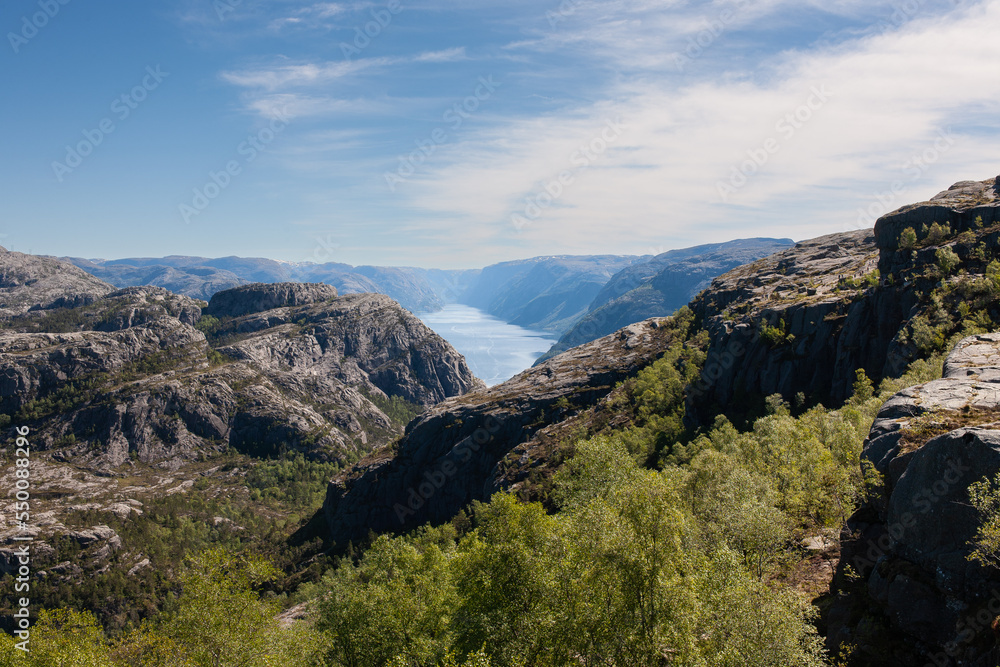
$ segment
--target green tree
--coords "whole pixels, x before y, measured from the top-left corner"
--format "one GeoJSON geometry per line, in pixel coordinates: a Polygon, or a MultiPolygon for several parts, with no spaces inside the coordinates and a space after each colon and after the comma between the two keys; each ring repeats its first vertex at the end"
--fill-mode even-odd
{"type": "Polygon", "coordinates": [[[967,558],[988,566],[1000,567],[1000,473],[992,481],[985,478],[969,486],[969,496],[971,505],[975,508],[979,516],[980,524],[976,534],[972,541],[974,548],[967,558]]]}
{"type": "Polygon", "coordinates": [[[317,637],[307,632],[282,630],[275,618],[280,608],[275,604],[262,601],[254,589],[277,576],[278,572],[270,562],[254,554],[234,554],[223,549],[212,549],[189,558],[185,569],[180,576],[182,591],[177,601],[177,610],[162,620],[158,629],[176,643],[178,654],[199,667],[265,667],[309,664],[317,649],[317,637]]]}
{"type": "Polygon", "coordinates": [[[329,657],[334,664],[349,667],[367,667],[387,665],[395,661],[407,665],[433,665],[445,658],[451,641],[449,623],[457,601],[445,553],[434,544],[421,548],[405,539],[380,536],[357,565],[344,560],[338,568],[324,579],[317,627],[329,637],[329,657]]]}
{"type": "Polygon", "coordinates": [[[952,274],[960,264],[960,259],[956,253],[949,247],[944,247],[937,250],[935,254],[937,265],[945,277],[952,274]]]}

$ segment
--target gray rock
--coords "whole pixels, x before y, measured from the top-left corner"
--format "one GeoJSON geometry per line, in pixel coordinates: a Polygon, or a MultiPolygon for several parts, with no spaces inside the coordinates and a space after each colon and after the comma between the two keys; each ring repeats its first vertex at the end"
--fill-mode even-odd
{"type": "Polygon", "coordinates": [[[12,252],[0,246],[0,318],[24,314],[33,309],[46,309],[83,306],[113,291],[114,287],[70,264],[51,258],[12,252]]]}
{"type": "Polygon", "coordinates": [[[946,656],[943,665],[979,664],[983,650],[962,637],[970,617],[1000,585],[997,572],[968,559],[982,519],[969,503],[968,486],[985,478],[993,479],[1000,471],[1000,382],[984,380],[979,370],[991,368],[1000,357],[1000,336],[993,334],[965,338],[955,347],[944,366],[948,377],[902,390],[885,403],[876,418],[861,457],[874,463],[886,477],[882,498],[859,508],[842,533],[842,557],[839,569],[840,581],[848,565],[867,581],[867,600],[840,594],[828,616],[830,646],[856,635],[847,609],[863,605],[888,619],[892,631],[883,638],[915,649],[915,654],[946,656]],[[962,647],[961,653],[947,650],[954,645],[962,647]],[[967,662],[953,661],[961,654],[967,662]]]}
{"type": "Polygon", "coordinates": [[[337,288],[322,284],[282,283],[256,283],[215,293],[205,313],[219,318],[226,317],[239,317],[254,313],[260,313],[274,309],[315,304],[334,299],[338,296],[337,288]]]}

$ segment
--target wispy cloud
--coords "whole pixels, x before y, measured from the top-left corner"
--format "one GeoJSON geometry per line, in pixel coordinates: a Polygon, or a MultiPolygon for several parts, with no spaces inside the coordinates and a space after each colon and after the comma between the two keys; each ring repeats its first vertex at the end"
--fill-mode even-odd
{"type": "MultiPolygon", "coordinates": [[[[447,149],[425,176],[401,192],[413,204],[436,215],[458,216],[455,230],[472,221],[490,226],[498,237],[518,235],[543,248],[561,247],[569,236],[607,237],[610,229],[626,226],[633,240],[678,236],[700,241],[710,234],[741,235],[766,231],[800,238],[842,228],[856,219],[856,209],[870,200],[873,191],[902,176],[904,163],[932,147],[939,132],[951,127],[957,138],[952,148],[916,179],[906,182],[914,198],[928,195],[957,178],[985,177],[998,170],[996,157],[1000,144],[995,113],[1000,110],[1000,80],[991,74],[1000,46],[992,37],[1000,27],[1000,3],[986,2],[949,15],[908,16],[903,22],[825,47],[778,54],[757,64],[764,76],[734,69],[715,72],[716,77],[686,82],[675,77],[622,79],[600,91],[601,101],[549,116],[509,120],[447,149]],[[599,157],[529,226],[516,231],[509,220],[562,171],[573,169],[574,158],[597,136],[606,120],[618,118],[628,126],[621,139],[599,157]],[[771,137],[779,139],[778,149],[727,202],[720,199],[719,186],[771,137]],[[819,85],[831,92],[829,99],[804,122],[793,118],[819,85]],[[992,123],[988,136],[963,141],[963,126],[972,111],[979,122],[992,123]],[[792,113],[792,136],[786,136],[779,123],[792,113]],[[804,211],[801,204],[812,201],[823,204],[804,211]]],[[[585,39],[614,47],[618,62],[636,62],[633,42],[619,41],[605,33],[585,39]]],[[[841,3],[843,10],[858,9],[857,3],[841,3]]]]}

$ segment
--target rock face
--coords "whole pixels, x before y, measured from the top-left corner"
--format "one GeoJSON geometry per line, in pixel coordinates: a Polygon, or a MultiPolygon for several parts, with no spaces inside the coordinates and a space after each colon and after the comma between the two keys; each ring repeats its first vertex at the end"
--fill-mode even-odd
{"type": "Polygon", "coordinates": [[[8,317],[25,313],[33,309],[45,309],[85,305],[104,295],[114,291],[114,287],[69,264],[50,258],[12,252],[0,247],[0,317],[8,317]]]}
{"type": "Polygon", "coordinates": [[[734,268],[791,247],[794,243],[789,239],[741,239],[728,242],[670,251],[643,262],[637,262],[621,270],[603,287],[588,308],[589,312],[564,334],[542,360],[578,345],[600,338],[632,323],[655,317],[666,317],[686,304],[720,275],[734,268]]]}
{"type": "Polygon", "coordinates": [[[877,469],[884,481],[878,493],[848,521],[842,536],[842,557],[838,573],[840,593],[828,615],[830,647],[845,643],[856,643],[874,664],[995,665],[997,657],[989,625],[1000,613],[1000,573],[968,559],[972,541],[983,520],[969,503],[968,486],[984,478],[993,479],[1000,470],[1000,334],[987,334],[964,339],[947,358],[943,379],[906,389],[887,401],[877,416],[863,451],[862,460],[877,469]],[[857,580],[845,578],[849,566],[857,580]]]}
{"type": "Polygon", "coordinates": [[[327,285],[317,284],[283,283],[256,283],[227,290],[214,295],[205,313],[219,318],[228,317],[236,317],[281,308],[307,305],[334,299],[339,295],[336,288],[327,285]]]}
{"type": "Polygon", "coordinates": [[[871,378],[901,374],[909,358],[892,343],[916,302],[916,297],[891,288],[879,291],[877,277],[870,286],[862,281],[877,269],[879,251],[870,230],[826,236],[798,243],[795,247],[734,270],[715,280],[710,288],[691,304],[693,309],[702,319],[712,341],[699,394],[702,401],[728,407],[744,396],[780,393],[791,401],[798,391],[834,403],[849,397],[857,368],[865,368],[871,378]]]}
{"type": "MultiPolygon", "coordinates": [[[[921,239],[928,233],[922,229],[936,223],[949,225],[953,233],[976,229],[980,226],[989,226],[1000,222],[1000,184],[996,177],[984,181],[961,181],[926,202],[905,206],[879,219],[875,227],[875,233],[879,247],[893,251],[900,250],[899,245],[900,236],[906,228],[912,228],[921,239]],[[976,218],[981,218],[981,225],[977,225],[976,218]]],[[[887,262],[887,274],[891,269],[887,262]]]]}
{"type": "Polygon", "coordinates": [[[173,467],[200,455],[232,447],[246,453],[268,455],[288,447],[319,459],[353,460],[400,434],[403,424],[386,414],[394,396],[419,409],[483,386],[469,371],[461,354],[386,296],[361,294],[338,298],[334,288],[323,285],[250,285],[216,295],[209,310],[222,316],[209,341],[195,326],[202,313],[199,303],[158,288],[127,288],[83,307],[44,314],[30,313],[8,321],[6,331],[0,332],[0,410],[15,422],[30,424],[38,448],[52,451],[54,457],[112,471],[131,459],[173,467]]]}
{"type": "Polygon", "coordinates": [[[989,263],[998,257],[1000,234],[996,178],[981,182],[961,182],[925,203],[907,206],[880,219],[873,230],[836,234],[798,243],[795,247],[726,273],[690,304],[711,335],[712,342],[702,379],[689,407],[689,425],[702,423],[715,412],[746,408],[746,397],[779,394],[791,402],[799,391],[831,407],[850,397],[856,369],[863,368],[870,378],[898,377],[921,352],[915,332],[919,324],[936,326],[944,335],[961,328],[961,318],[954,318],[963,300],[989,308],[989,299],[976,297],[975,277],[989,273],[989,263]],[[941,275],[939,252],[954,252],[961,275],[941,275]],[[899,248],[900,233],[913,226],[919,238],[912,248],[899,248]],[[937,302],[930,294],[944,284],[957,286],[947,303],[937,302]],[[945,226],[936,237],[931,233],[934,221],[945,226]]]}
{"type": "Polygon", "coordinates": [[[654,320],[632,325],[613,335],[569,351],[498,386],[448,400],[430,409],[409,425],[404,436],[394,448],[378,451],[331,482],[323,510],[333,539],[340,548],[365,537],[369,531],[404,531],[427,522],[445,522],[473,500],[485,500],[498,491],[514,488],[530,471],[530,465],[506,465],[503,459],[516,449],[522,459],[528,459],[535,439],[545,427],[569,419],[608,395],[618,383],[654,361],[669,344],[669,331],[654,320]]]}

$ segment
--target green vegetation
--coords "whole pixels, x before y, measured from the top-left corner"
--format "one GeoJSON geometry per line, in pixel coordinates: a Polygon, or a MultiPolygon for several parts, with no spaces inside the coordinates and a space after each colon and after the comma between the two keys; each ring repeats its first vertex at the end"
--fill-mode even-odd
{"type": "Polygon", "coordinates": [[[770,347],[776,347],[788,343],[794,342],[795,338],[793,334],[788,333],[788,329],[785,322],[782,318],[775,327],[762,322],[760,330],[760,336],[770,347]]]}
{"type": "Polygon", "coordinates": [[[367,398],[395,424],[404,426],[425,410],[422,407],[416,404],[410,402],[399,396],[386,396],[372,393],[362,390],[362,394],[367,398]]]}
{"type": "Polygon", "coordinates": [[[915,230],[911,227],[906,227],[900,235],[899,242],[899,247],[906,250],[911,250],[917,245],[917,236],[915,230]]]}
{"type": "Polygon", "coordinates": [[[969,559],[990,567],[1000,567],[1000,474],[992,480],[985,478],[969,487],[970,502],[979,515],[981,525],[973,540],[974,550],[969,554],[969,559]]]}

